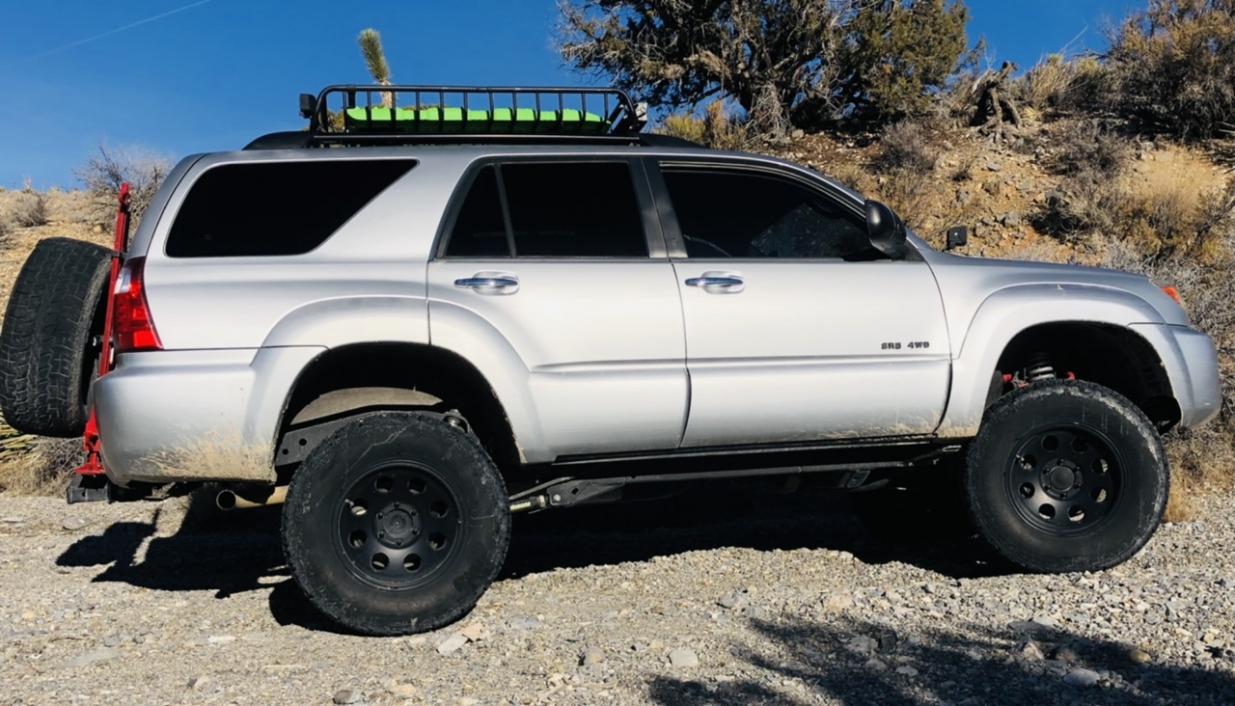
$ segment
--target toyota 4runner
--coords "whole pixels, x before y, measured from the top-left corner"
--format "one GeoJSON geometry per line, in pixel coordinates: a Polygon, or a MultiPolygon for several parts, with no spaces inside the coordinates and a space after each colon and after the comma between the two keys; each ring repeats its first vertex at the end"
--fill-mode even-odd
{"type": "Polygon", "coordinates": [[[909,231],[891,210],[803,167],[767,157],[714,151],[642,131],[645,109],[617,90],[337,85],[300,101],[309,130],[266,135],[240,151],[188,156],[168,175],[129,242],[123,198],[115,251],[61,238],[41,242],[19,275],[0,336],[0,405],[9,424],[29,433],[85,437],[89,457],[70,487],[70,500],[132,497],[168,484],[219,483],[222,506],[283,503],[281,532],[290,571],[311,602],[332,620],[359,632],[387,634],[433,630],[467,613],[494,579],[506,556],[512,514],[617,500],[639,485],[803,474],[877,502],[893,484],[957,469],[976,532],[1007,560],[1030,571],[1098,570],[1121,563],[1143,546],[1160,522],[1170,483],[1160,433],[1212,419],[1220,399],[1215,347],[1191,326],[1175,291],[1133,274],[1080,267],[968,258],[936,251],[909,231]]]}

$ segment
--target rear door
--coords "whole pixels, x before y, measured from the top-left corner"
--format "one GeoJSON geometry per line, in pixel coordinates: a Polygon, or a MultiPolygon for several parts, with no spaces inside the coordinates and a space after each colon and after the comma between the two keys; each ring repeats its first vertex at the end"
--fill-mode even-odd
{"type": "Polygon", "coordinates": [[[492,161],[476,165],[464,181],[464,196],[445,223],[444,240],[429,267],[430,331],[434,344],[454,348],[451,331],[434,324],[434,308],[446,305],[465,308],[477,317],[476,324],[492,326],[513,347],[526,369],[526,380],[549,456],[676,448],[684,426],[687,401],[684,336],[679,292],[640,163],[620,158],[588,160],[492,161]]]}
{"type": "Polygon", "coordinates": [[[930,268],[919,258],[891,261],[869,245],[860,209],[849,200],[787,170],[741,163],[663,163],[652,174],[683,301],[692,400],[683,446],[794,442],[853,437],[879,437],[931,433],[944,410],[949,374],[949,341],[940,297],[930,268]]]}

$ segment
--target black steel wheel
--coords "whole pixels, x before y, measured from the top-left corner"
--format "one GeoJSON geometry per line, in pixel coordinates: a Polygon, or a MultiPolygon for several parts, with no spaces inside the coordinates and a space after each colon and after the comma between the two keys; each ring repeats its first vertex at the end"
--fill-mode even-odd
{"type": "Polygon", "coordinates": [[[979,534],[1003,556],[1027,570],[1049,572],[1100,570],[1127,560],[1147,542],[1160,523],[1169,489],[1169,472],[1161,440],[1145,414],[1122,395],[1096,384],[1073,381],[1044,381],[998,399],[987,412],[978,435],[970,447],[965,472],[965,487],[971,514],[979,534]]]}
{"type": "Polygon", "coordinates": [[[1105,435],[1092,428],[1070,424],[1045,426],[1027,433],[1010,460],[1005,478],[1009,494],[1024,519],[1046,532],[1065,535],[1083,532],[1109,517],[1121,493],[1122,460],[1119,452],[1105,435]]]}
{"type": "Polygon", "coordinates": [[[498,469],[475,437],[443,415],[419,412],[384,412],[360,416],[317,446],[293,475],[282,515],[283,546],[293,576],[312,605],[337,624],[358,633],[388,635],[428,631],[447,625],[468,613],[491,583],[504,562],[510,535],[509,500],[498,469]]]}
{"type": "Polygon", "coordinates": [[[356,578],[387,588],[410,588],[431,580],[435,572],[448,562],[467,529],[461,520],[457,499],[431,466],[411,463],[398,463],[378,467],[357,479],[340,499],[337,512],[336,546],[349,563],[356,578]]]}

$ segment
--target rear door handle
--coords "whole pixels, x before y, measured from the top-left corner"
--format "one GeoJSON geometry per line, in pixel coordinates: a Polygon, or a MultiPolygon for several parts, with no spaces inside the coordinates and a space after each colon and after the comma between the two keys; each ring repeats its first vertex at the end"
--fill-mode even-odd
{"type": "Polygon", "coordinates": [[[744,283],[740,273],[711,271],[703,273],[700,277],[689,278],[684,281],[687,286],[700,288],[704,291],[711,294],[736,293],[743,291],[744,283]]]}
{"type": "Polygon", "coordinates": [[[505,295],[512,294],[518,291],[519,283],[518,277],[512,273],[500,272],[479,272],[470,277],[457,279],[453,282],[456,287],[470,289],[480,294],[493,295],[505,295]]]}

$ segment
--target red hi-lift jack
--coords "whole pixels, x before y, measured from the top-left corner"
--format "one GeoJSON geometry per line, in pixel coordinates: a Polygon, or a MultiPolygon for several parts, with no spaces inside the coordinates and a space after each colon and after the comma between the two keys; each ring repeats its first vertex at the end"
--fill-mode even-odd
{"type": "MultiPolygon", "coordinates": [[[[130,223],[130,207],[131,191],[128,183],[123,183],[119,188],[114,241],[110,273],[106,290],[106,311],[100,344],[96,380],[105,376],[113,367],[112,353],[113,343],[112,333],[116,286],[121,266],[121,261],[128,246],[130,223]]],[[[110,484],[106,476],[100,453],[101,443],[96,409],[91,406],[83,435],[83,448],[86,454],[84,463],[76,468],[67,491],[67,499],[69,503],[85,502],[109,499],[110,484]]]]}

